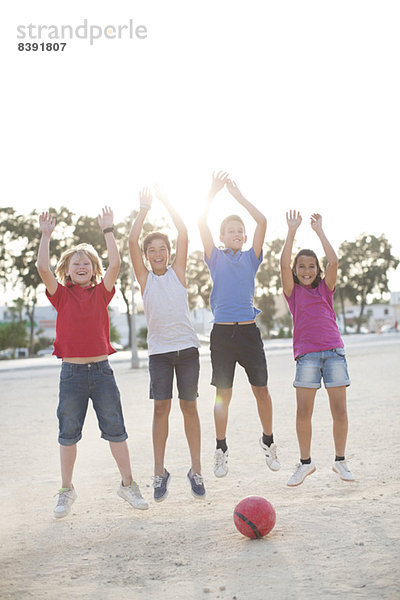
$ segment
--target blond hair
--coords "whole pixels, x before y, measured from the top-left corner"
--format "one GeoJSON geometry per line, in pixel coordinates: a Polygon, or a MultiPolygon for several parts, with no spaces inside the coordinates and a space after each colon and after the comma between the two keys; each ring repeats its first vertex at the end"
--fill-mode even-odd
{"type": "Polygon", "coordinates": [[[90,260],[93,268],[92,285],[93,286],[100,282],[103,275],[103,269],[100,257],[92,245],[86,243],[82,243],[63,252],[56,266],[55,273],[60,282],[64,285],[69,281],[71,281],[70,277],[67,273],[70,261],[74,254],[83,255],[87,256],[90,260]]]}

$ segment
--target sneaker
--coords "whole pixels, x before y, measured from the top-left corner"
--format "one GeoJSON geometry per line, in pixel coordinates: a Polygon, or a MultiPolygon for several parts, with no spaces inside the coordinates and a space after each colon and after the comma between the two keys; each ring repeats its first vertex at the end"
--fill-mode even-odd
{"type": "Polygon", "coordinates": [[[58,501],[56,506],[54,509],[54,514],[55,518],[62,518],[66,516],[70,511],[71,507],[73,503],[77,497],[77,493],[72,485],[72,488],[61,488],[58,493],[58,501]]]}
{"type": "Polygon", "coordinates": [[[273,471],[278,471],[281,466],[279,461],[277,457],[277,448],[276,444],[272,443],[271,446],[267,446],[267,445],[263,443],[262,436],[259,441],[260,445],[263,450],[265,457],[266,462],[268,467],[273,471]]]}
{"type": "Polygon", "coordinates": [[[340,478],[345,481],[354,481],[355,479],[354,475],[351,472],[347,465],[345,460],[341,460],[343,461],[335,461],[332,467],[333,471],[339,474],[340,478]]]}
{"type": "Polygon", "coordinates": [[[187,475],[189,481],[191,485],[191,489],[192,495],[196,498],[204,498],[206,494],[204,485],[203,478],[200,474],[196,473],[193,476],[190,469],[187,475]]]}
{"type": "Polygon", "coordinates": [[[316,468],[314,463],[312,460],[310,464],[304,464],[300,462],[297,466],[295,471],[286,484],[293,487],[302,484],[305,478],[315,472],[316,468]]]}
{"type": "Polygon", "coordinates": [[[228,458],[229,454],[227,449],[224,453],[222,449],[216,449],[214,457],[214,473],[216,477],[223,477],[227,475],[228,471],[228,458]]]}
{"type": "Polygon", "coordinates": [[[168,489],[171,477],[169,472],[165,468],[165,476],[156,475],[153,477],[154,499],[156,502],[160,502],[166,499],[168,494],[168,489]]]}
{"type": "Polygon", "coordinates": [[[137,509],[144,510],[149,508],[148,504],[141,494],[138,484],[133,480],[129,486],[123,486],[122,482],[117,493],[120,497],[127,501],[130,505],[137,509]]]}

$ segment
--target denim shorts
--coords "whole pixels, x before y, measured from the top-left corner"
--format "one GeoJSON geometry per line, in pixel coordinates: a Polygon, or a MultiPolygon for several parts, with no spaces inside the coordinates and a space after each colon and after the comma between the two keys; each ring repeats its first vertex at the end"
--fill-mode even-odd
{"type": "Polygon", "coordinates": [[[121,442],[127,439],[120,399],[120,394],[111,368],[107,359],[96,363],[82,364],[63,362],[61,367],[59,391],[59,403],[57,411],[57,416],[59,420],[59,443],[66,446],[73,445],[81,439],[83,426],[87,411],[89,398],[91,398],[97,417],[102,438],[112,442],[121,442]]]}
{"type": "Polygon", "coordinates": [[[210,344],[212,368],[212,376],[211,385],[221,389],[232,389],[236,364],[239,363],[245,370],[250,384],[257,387],[263,387],[267,385],[268,377],[266,358],[259,328],[253,323],[240,325],[214,324],[210,337],[210,344]]]}
{"type": "Polygon", "coordinates": [[[198,396],[199,364],[199,353],[198,348],[191,347],[182,350],[150,355],[149,360],[150,384],[150,398],[156,400],[167,400],[173,398],[173,381],[175,372],[179,399],[190,401],[196,400],[198,396]]]}
{"type": "Polygon", "coordinates": [[[296,371],[294,387],[298,387],[319,389],[321,386],[321,378],[323,378],[325,387],[327,388],[345,386],[349,386],[350,382],[344,348],[337,348],[335,349],[317,352],[312,352],[301,355],[296,358],[296,371]]]}

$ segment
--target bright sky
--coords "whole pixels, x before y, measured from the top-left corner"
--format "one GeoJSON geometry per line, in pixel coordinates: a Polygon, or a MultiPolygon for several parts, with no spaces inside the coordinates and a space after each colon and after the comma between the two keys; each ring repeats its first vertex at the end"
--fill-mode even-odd
{"type": "MultiPolygon", "coordinates": [[[[141,186],[158,182],[163,185],[188,223],[192,249],[201,248],[195,222],[214,168],[229,170],[243,192],[268,218],[267,240],[286,236],[285,210],[296,207],[306,218],[314,211],[322,213],[327,235],[336,247],[364,232],[388,237],[394,252],[399,257],[400,137],[399,29],[400,5],[398,1],[340,0],[335,1],[205,0],[195,3],[187,0],[103,1],[55,2],[51,0],[23,0],[3,4],[1,54],[8,59],[2,70],[2,205],[25,211],[63,205],[80,214],[96,215],[104,204],[111,205],[118,221],[138,205],[137,193],[141,186]],[[146,26],[147,39],[129,39],[127,28],[121,30],[122,39],[98,39],[91,45],[88,39],[68,39],[64,52],[18,51],[17,43],[59,41],[54,39],[17,39],[17,25],[27,34],[29,25],[59,26],[81,27],[85,24],[117,33],[119,25],[146,26]]],[[[210,219],[216,234],[222,217],[239,210],[233,199],[221,192],[210,219]]],[[[310,246],[320,253],[319,244],[305,217],[297,239],[300,246],[310,246]]],[[[400,290],[400,271],[390,277],[392,290],[400,290]]],[[[161,205],[154,203],[153,214],[164,214],[161,205]]]]}

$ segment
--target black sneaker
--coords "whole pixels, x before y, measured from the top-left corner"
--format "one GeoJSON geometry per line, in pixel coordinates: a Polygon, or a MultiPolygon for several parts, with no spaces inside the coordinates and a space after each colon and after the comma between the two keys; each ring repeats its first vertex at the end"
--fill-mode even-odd
{"type": "Polygon", "coordinates": [[[191,475],[191,468],[187,475],[189,481],[191,485],[191,489],[192,495],[196,498],[204,498],[206,494],[202,476],[196,473],[193,475],[191,475]]]}
{"type": "Polygon", "coordinates": [[[160,502],[166,499],[168,492],[168,488],[170,480],[170,473],[164,468],[165,476],[156,475],[153,477],[154,499],[156,502],[160,502]]]}

